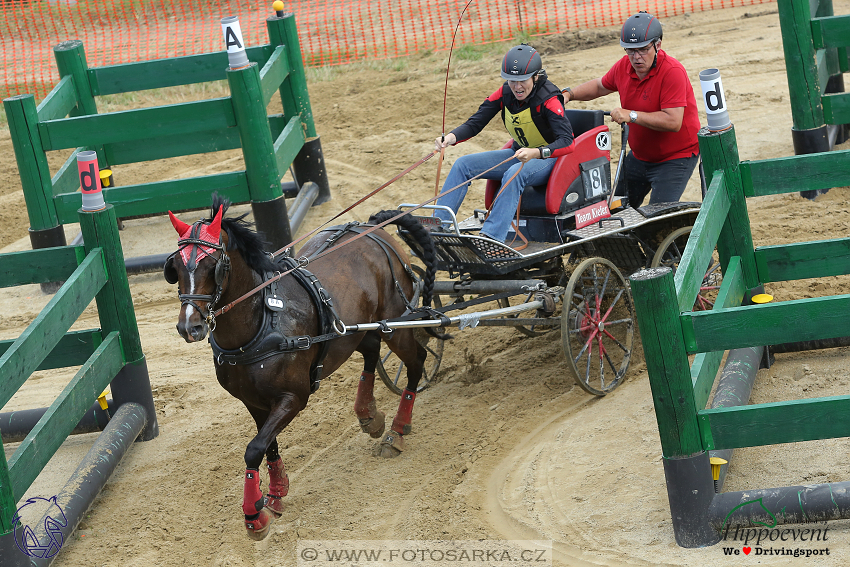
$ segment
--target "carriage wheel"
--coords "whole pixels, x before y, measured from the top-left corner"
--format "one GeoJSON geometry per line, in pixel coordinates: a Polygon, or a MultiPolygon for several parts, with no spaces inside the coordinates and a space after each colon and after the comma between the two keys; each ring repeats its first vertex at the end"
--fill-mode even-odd
{"type": "MultiPolygon", "coordinates": [[[[684,227],[674,231],[663,240],[651,262],[650,267],[657,267],[664,266],[672,268],[675,273],[683,254],[690,233],[693,227],[684,227]]],[[[722,274],[720,270],[719,258],[716,249],[706,271],[698,296],[693,307],[693,311],[712,310],[722,279],[722,274]]]]}
{"type": "MultiPolygon", "coordinates": [[[[539,326],[513,325],[515,329],[526,336],[533,337],[539,336],[548,333],[557,327],[549,326],[539,326]]],[[[533,300],[533,294],[527,294],[525,295],[519,295],[508,298],[504,298],[497,300],[498,308],[504,308],[517,305],[528,302],[533,300]]],[[[526,312],[517,314],[504,316],[505,319],[515,319],[521,317],[525,318],[530,316],[534,316],[534,312],[526,312]]]]}
{"type": "MultiPolygon", "coordinates": [[[[420,327],[413,330],[416,339],[428,352],[422,376],[417,388],[417,393],[423,391],[436,381],[436,376],[440,367],[445,340],[436,338],[420,327]]],[[[378,362],[377,371],[380,377],[387,387],[397,395],[401,395],[406,379],[405,364],[382,342],[381,356],[378,362]],[[403,385],[398,385],[401,380],[403,385]]],[[[442,303],[438,295],[434,295],[432,300],[434,308],[442,307],[442,303]]]]}
{"type": "Polygon", "coordinates": [[[610,261],[602,258],[588,258],[581,262],[573,272],[566,289],[562,311],[561,326],[563,348],[575,381],[587,392],[601,397],[614,390],[624,379],[630,362],[634,337],[635,315],[630,290],[622,274],[610,261]]]}

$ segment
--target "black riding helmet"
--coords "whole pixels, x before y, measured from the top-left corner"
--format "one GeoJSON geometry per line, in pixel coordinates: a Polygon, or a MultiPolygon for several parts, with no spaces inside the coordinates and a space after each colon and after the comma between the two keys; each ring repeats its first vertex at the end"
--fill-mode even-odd
{"type": "Polygon", "coordinates": [[[516,81],[522,81],[535,76],[542,71],[542,61],[540,56],[536,49],[526,44],[521,44],[510,49],[504,57],[502,62],[501,73],[501,77],[507,80],[516,81]]]}
{"type": "Polygon", "coordinates": [[[621,47],[626,48],[641,48],[662,38],[663,33],[660,21],[654,16],[645,11],[642,11],[629,17],[623,25],[621,33],[620,42],[621,47]]]}

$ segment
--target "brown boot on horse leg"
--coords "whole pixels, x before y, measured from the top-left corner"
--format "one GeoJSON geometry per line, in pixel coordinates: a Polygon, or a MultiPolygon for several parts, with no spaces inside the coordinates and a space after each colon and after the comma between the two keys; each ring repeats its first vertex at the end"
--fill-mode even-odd
{"type": "Polygon", "coordinates": [[[254,408],[248,408],[258,426],[258,435],[249,443],[245,454],[246,470],[242,509],[245,516],[245,526],[249,537],[256,540],[262,540],[268,535],[271,523],[283,513],[282,497],[288,493],[289,483],[278,449],[276,437],[291,421],[304,406],[293,394],[286,393],[270,412],[259,411],[254,408]],[[268,496],[264,497],[260,485],[259,468],[265,453],[270,477],[268,496]]]}
{"type": "Polygon", "coordinates": [[[364,356],[364,369],[359,380],[357,393],[354,406],[354,410],[359,422],[362,431],[376,439],[381,437],[385,429],[385,414],[377,409],[374,397],[374,389],[375,371],[380,354],[380,336],[375,332],[367,332],[357,350],[364,356]]]}
{"type": "MultiPolygon", "coordinates": [[[[392,349],[397,345],[393,343],[404,343],[404,341],[413,341],[416,345],[416,356],[403,361],[407,369],[408,382],[402,393],[398,409],[393,421],[390,432],[385,436],[380,445],[380,456],[387,458],[399,456],[404,449],[404,435],[408,434],[411,430],[412,412],[417,390],[424,368],[424,362],[428,352],[416,341],[411,329],[406,329],[409,333],[409,338],[402,332],[386,343],[392,349]]],[[[399,352],[410,352],[409,349],[399,348],[399,352]]]]}

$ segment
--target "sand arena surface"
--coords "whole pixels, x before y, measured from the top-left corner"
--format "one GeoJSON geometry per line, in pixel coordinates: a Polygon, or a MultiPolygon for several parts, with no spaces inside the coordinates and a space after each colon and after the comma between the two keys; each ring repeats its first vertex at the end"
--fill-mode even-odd
{"type": "MultiPolygon", "coordinates": [[[[374,441],[360,432],[352,407],[362,362],[358,354],[329,378],[278,440],[291,482],[285,513],[258,544],[245,537],[241,519],[243,453],[255,430],[247,411],[215,382],[208,344],[185,344],[174,329],[179,306],[174,289],[157,274],[130,277],[133,298],[154,391],[161,433],[156,440],[134,446],[54,565],[65,567],[100,565],[201,567],[205,566],[294,565],[298,539],[552,539],[556,565],[739,565],[748,561],[769,565],[846,565],[850,560],[850,531],[846,522],[830,523],[828,542],[798,544],[807,550],[829,546],[830,556],[813,559],[724,556],[721,545],[699,550],[680,549],[674,542],[661,462],[661,451],[645,367],[640,355],[633,360],[626,382],[602,400],[588,396],[569,378],[558,332],[530,339],[507,327],[459,331],[445,349],[440,382],[417,397],[407,449],[399,459],[383,460],[370,455],[374,441]]],[[[331,69],[311,74],[310,95],[326,158],[334,200],[310,211],[303,227],[312,228],[429,152],[440,130],[445,60],[444,53],[399,63],[331,69]]],[[[768,5],[694,14],[665,21],[664,49],[685,64],[699,95],[698,71],[713,67],[720,68],[742,160],[793,155],[789,100],[776,7],[768,5]]],[[[845,439],[736,450],[725,490],[850,480],[850,460],[845,439]]],[[[793,194],[748,201],[756,245],[845,237],[850,223],[847,188],[838,188],[812,202],[793,194]]],[[[846,394],[849,376],[846,348],[778,357],[772,369],[759,371],[753,402],[846,394]]],[[[549,76],[562,88],[603,74],[623,52],[604,29],[538,41],[549,76]]],[[[456,60],[449,83],[447,130],[464,120],[498,84],[496,57],[479,61],[456,60]]],[[[27,220],[7,130],[1,133],[0,145],[6,158],[0,164],[0,250],[28,250],[27,220]]],[[[117,183],[126,184],[240,169],[243,161],[238,151],[120,167],[115,172],[117,183]]],[[[371,212],[406,202],[420,202],[433,194],[435,165],[429,162],[342,219],[365,220],[371,212]]],[[[121,235],[126,257],[174,250],[175,236],[166,217],[128,221],[121,235]]],[[[48,300],[35,285],[3,291],[0,338],[17,337],[48,300]]],[[[53,495],[91,443],[91,435],[71,438],[28,494],[53,495]]],[[[47,406],[73,374],[73,370],[37,373],[4,410],[47,406]]],[[[845,293],[847,277],[767,286],[777,301],[845,293]]],[[[507,135],[495,121],[480,136],[448,152],[442,175],[459,155],[501,146],[507,135]]],[[[379,407],[391,417],[399,399],[380,384],[375,388],[379,407]]],[[[613,96],[575,107],[611,109],[617,102],[613,96]]],[[[98,326],[93,305],[74,328],[98,326]]],[[[473,188],[462,213],[470,213],[484,185],[473,188]]],[[[699,189],[695,176],[684,198],[698,201],[699,189]]],[[[850,1],[835,0],[835,13],[850,13],[850,1]]],[[[186,213],[180,216],[189,223],[201,213],[186,213]]],[[[69,241],[77,228],[68,226],[69,241]]]]}

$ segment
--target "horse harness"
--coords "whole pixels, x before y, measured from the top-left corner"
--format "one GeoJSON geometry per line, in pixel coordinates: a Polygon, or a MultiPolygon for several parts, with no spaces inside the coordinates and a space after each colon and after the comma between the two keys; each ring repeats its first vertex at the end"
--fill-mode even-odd
{"type": "MultiPolygon", "coordinates": [[[[290,256],[283,256],[277,262],[282,271],[289,270],[296,280],[307,292],[316,308],[319,321],[319,335],[286,336],[279,328],[281,317],[280,313],[286,309],[282,296],[278,293],[280,280],[274,281],[263,288],[262,322],[256,335],[245,345],[236,349],[224,349],[217,344],[211,331],[208,339],[217,364],[241,365],[252,364],[279,354],[310,349],[315,344],[320,345],[318,356],[311,366],[310,373],[311,394],[318,389],[322,380],[323,362],[329,349],[330,340],[347,335],[345,326],[335,309],[332,296],[322,285],[316,276],[305,268],[312,258],[334,245],[341,237],[350,232],[361,233],[369,227],[355,221],[344,225],[330,227],[324,230],[334,232],[311,257],[294,258],[290,256]]],[[[407,299],[396,276],[390,251],[397,257],[414,283],[418,280],[410,267],[404,262],[395,249],[380,238],[370,233],[366,235],[379,245],[387,257],[395,287],[406,306],[405,314],[413,309],[418,297],[420,286],[415,286],[415,293],[411,301],[407,299]]],[[[219,300],[222,293],[221,286],[225,276],[219,281],[219,264],[216,268],[217,291],[215,296],[180,296],[181,302],[193,304],[192,299],[213,300],[209,305],[209,314],[214,310],[213,303],[219,300]]],[[[266,282],[281,272],[266,272],[263,277],[266,282]]],[[[223,249],[217,262],[222,262],[221,258],[227,256],[223,249]]],[[[225,262],[227,267],[221,269],[229,271],[229,257],[225,262]]],[[[392,330],[387,327],[382,332],[391,334],[392,330]]]]}

